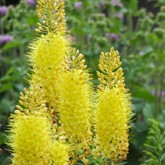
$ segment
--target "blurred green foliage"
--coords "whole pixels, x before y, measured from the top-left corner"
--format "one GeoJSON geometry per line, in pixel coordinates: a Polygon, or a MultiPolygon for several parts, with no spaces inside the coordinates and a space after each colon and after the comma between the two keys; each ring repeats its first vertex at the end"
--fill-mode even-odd
{"type": "MultiPolygon", "coordinates": [[[[108,51],[113,46],[114,48],[119,50],[123,64],[123,65],[127,87],[130,88],[133,97],[134,111],[134,116],[131,130],[130,131],[130,151],[127,162],[128,165],[137,165],[149,157],[144,158],[142,149],[143,145],[146,140],[148,130],[150,126],[148,119],[153,119],[158,122],[163,131],[165,128],[165,54],[164,50],[165,40],[165,0],[147,0],[146,4],[150,5],[153,9],[157,9],[155,13],[149,12],[146,8],[140,7],[138,0],[117,1],[105,0],[83,0],[79,1],[73,0],[66,0],[66,12],[67,24],[75,47],[81,51],[85,56],[89,67],[93,69],[94,81],[97,85],[96,72],[99,56],[101,51],[108,51]]],[[[0,34],[8,34],[13,36],[13,40],[0,46],[0,164],[6,165],[9,157],[5,144],[6,136],[5,129],[6,131],[7,120],[10,114],[14,111],[15,105],[18,101],[20,91],[29,84],[26,81],[28,70],[26,55],[28,51],[28,45],[35,37],[34,29],[38,20],[35,13],[35,6],[31,6],[22,0],[17,6],[10,6],[7,15],[1,16],[0,25],[0,34]]],[[[95,163],[92,164],[103,164],[98,160],[90,159],[95,163]]]]}
{"type": "Polygon", "coordinates": [[[165,152],[164,154],[165,148],[165,129],[163,132],[159,125],[155,120],[150,120],[151,124],[151,128],[149,130],[148,134],[147,139],[144,145],[144,152],[146,157],[147,155],[147,159],[145,158],[146,159],[142,165],[164,165],[165,163],[165,152]]]}

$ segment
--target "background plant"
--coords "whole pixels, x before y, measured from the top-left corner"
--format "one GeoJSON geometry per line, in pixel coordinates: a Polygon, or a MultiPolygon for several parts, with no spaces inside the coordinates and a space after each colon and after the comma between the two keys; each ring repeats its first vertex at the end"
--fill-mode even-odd
{"type": "Polygon", "coordinates": [[[144,145],[144,152],[147,158],[142,165],[150,165],[154,164],[157,165],[161,165],[165,164],[165,156],[164,152],[165,148],[165,131],[162,131],[162,129],[160,129],[160,127],[157,121],[153,120],[150,120],[151,126],[148,133],[147,139],[144,145]]]}

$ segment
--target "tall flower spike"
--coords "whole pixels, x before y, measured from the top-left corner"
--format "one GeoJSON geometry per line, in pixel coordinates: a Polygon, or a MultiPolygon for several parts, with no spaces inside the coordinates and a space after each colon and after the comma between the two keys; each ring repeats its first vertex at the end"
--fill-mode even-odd
{"type": "Polygon", "coordinates": [[[101,72],[97,72],[99,78],[100,84],[98,87],[98,101],[96,115],[96,136],[95,140],[97,147],[96,151],[101,153],[105,157],[110,158],[112,161],[117,162],[121,160],[125,160],[128,152],[128,137],[129,123],[131,116],[131,112],[132,106],[130,100],[130,96],[125,88],[124,79],[122,69],[120,66],[121,64],[119,57],[119,53],[112,48],[111,47],[110,53],[101,53],[99,64],[99,69],[100,67],[101,72]]]}
{"type": "Polygon", "coordinates": [[[66,135],[70,142],[73,150],[86,149],[88,148],[91,142],[91,120],[92,102],[91,98],[92,92],[92,88],[90,80],[90,75],[86,69],[85,61],[83,55],[74,49],[71,57],[66,59],[65,62],[64,67],[64,71],[60,78],[58,85],[59,93],[59,99],[60,101],[59,108],[61,125],[63,129],[66,133],[66,135]]]}
{"type": "Polygon", "coordinates": [[[64,35],[66,32],[66,26],[65,13],[64,4],[64,0],[38,0],[37,11],[37,17],[41,19],[41,23],[38,23],[38,29],[37,27],[36,32],[41,33],[46,33],[50,32],[54,34],[57,33],[61,33],[59,34],[64,35]]]}

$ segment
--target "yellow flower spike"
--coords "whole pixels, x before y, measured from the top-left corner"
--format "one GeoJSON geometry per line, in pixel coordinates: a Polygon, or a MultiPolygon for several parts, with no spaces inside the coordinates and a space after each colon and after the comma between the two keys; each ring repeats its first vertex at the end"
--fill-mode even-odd
{"type": "Polygon", "coordinates": [[[43,35],[31,44],[30,47],[31,51],[28,56],[29,56],[29,60],[34,69],[34,73],[38,70],[44,69],[46,70],[50,70],[57,69],[62,61],[64,57],[70,50],[69,45],[70,45],[68,40],[65,37],[61,36],[63,35],[50,33],[46,35],[43,35]]]}
{"type": "Polygon", "coordinates": [[[37,17],[41,19],[41,23],[38,23],[38,28],[34,30],[38,33],[49,33],[49,32],[54,34],[56,33],[60,33],[61,35],[65,35],[66,31],[66,24],[65,15],[64,4],[64,0],[38,0],[37,9],[37,17]]]}
{"type": "MultiPolygon", "coordinates": [[[[45,96],[44,100],[46,100],[49,109],[57,109],[58,105],[58,97],[56,93],[56,88],[57,78],[59,77],[61,70],[61,63],[63,59],[67,54],[70,50],[70,45],[71,41],[67,35],[66,32],[66,25],[64,5],[64,0],[38,0],[37,3],[37,15],[40,20],[40,23],[37,23],[38,27],[36,30],[36,32],[43,34],[33,42],[30,47],[31,50],[29,54],[29,60],[32,67],[32,71],[33,73],[31,77],[30,84],[38,84],[45,94],[45,96]]],[[[54,110],[51,112],[54,113],[54,110]]]]}
{"type": "Polygon", "coordinates": [[[91,119],[92,103],[91,99],[92,93],[92,88],[90,80],[90,75],[87,70],[84,69],[85,67],[83,56],[77,51],[73,49],[72,56],[67,60],[66,58],[66,62],[64,66],[64,72],[60,77],[59,84],[58,82],[59,95],[59,99],[60,101],[59,108],[61,125],[67,136],[74,150],[78,150],[82,148],[88,148],[91,142],[91,119]]]}
{"type": "Polygon", "coordinates": [[[130,95],[125,88],[124,79],[119,56],[119,53],[112,48],[111,49],[110,53],[101,53],[100,61],[99,64],[100,72],[98,72],[98,75],[100,83],[98,87],[98,101],[96,114],[96,136],[95,141],[97,146],[97,150],[105,157],[110,158],[112,161],[117,162],[126,159],[128,151],[128,145],[129,147],[128,138],[129,124],[131,116],[131,112],[132,108],[130,95]]]}
{"type": "Polygon", "coordinates": [[[13,157],[12,160],[12,165],[50,165],[51,163],[51,134],[50,127],[51,129],[51,124],[47,117],[31,115],[20,114],[16,114],[12,116],[11,117],[10,122],[9,127],[10,125],[9,131],[10,135],[9,136],[9,140],[8,144],[11,148],[13,157]]]}
{"type": "Polygon", "coordinates": [[[44,98],[47,102],[49,107],[55,109],[57,108],[58,104],[58,98],[56,90],[57,86],[57,80],[61,73],[61,69],[62,69],[61,63],[66,55],[70,51],[69,42],[67,39],[59,34],[55,34],[49,33],[48,35],[42,36],[36,40],[36,41],[31,44],[31,51],[29,54],[29,59],[33,69],[32,68],[33,73],[31,77],[30,84],[37,84],[43,90],[45,94],[45,98],[44,98]]]}

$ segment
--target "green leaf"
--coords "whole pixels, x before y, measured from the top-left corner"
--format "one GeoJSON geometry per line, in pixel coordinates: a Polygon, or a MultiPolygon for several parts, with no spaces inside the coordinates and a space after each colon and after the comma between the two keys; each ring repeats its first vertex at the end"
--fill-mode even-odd
{"type": "Polygon", "coordinates": [[[135,86],[134,89],[135,87],[134,97],[145,99],[145,100],[150,102],[154,102],[155,98],[148,90],[144,88],[139,86],[135,86]]]}
{"type": "Polygon", "coordinates": [[[138,5],[138,1],[136,0],[130,0],[129,3],[129,5],[131,9],[133,15],[135,15],[137,13],[138,5]]]}
{"type": "Polygon", "coordinates": [[[29,25],[36,25],[37,21],[38,23],[38,18],[34,15],[32,14],[28,17],[27,21],[29,25]]]}
{"type": "Polygon", "coordinates": [[[146,55],[150,53],[154,50],[153,47],[149,46],[147,46],[143,48],[143,51],[141,51],[140,55],[146,55]]]}
{"type": "Polygon", "coordinates": [[[5,51],[11,48],[14,48],[18,46],[18,43],[13,41],[11,42],[9,42],[3,46],[2,51],[5,51]]]}
{"type": "Polygon", "coordinates": [[[6,134],[2,132],[0,132],[0,145],[5,144],[6,140],[6,134]]]}
{"type": "Polygon", "coordinates": [[[12,87],[13,89],[13,84],[11,83],[7,83],[1,86],[0,87],[0,93],[11,89],[12,87]]]}
{"type": "Polygon", "coordinates": [[[141,164],[144,165],[163,165],[163,161],[165,160],[161,159],[164,157],[165,141],[165,132],[162,132],[161,128],[160,130],[160,126],[157,121],[153,120],[150,120],[151,124],[152,124],[149,130],[146,142],[144,145],[144,147],[143,151],[146,155],[147,156],[147,160],[143,163],[141,164]]]}
{"type": "Polygon", "coordinates": [[[146,120],[151,119],[155,118],[154,117],[154,109],[152,105],[153,104],[145,104],[145,107],[143,109],[143,114],[146,120]]]}
{"type": "Polygon", "coordinates": [[[123,1],[124,5],[125,5],[126,9],[129,9],[127,11],[131,13],[132,15],[136,15],[138,10],[137,11],[138,7],[138,0],[126,0],[128,1],[123,1]]]}

